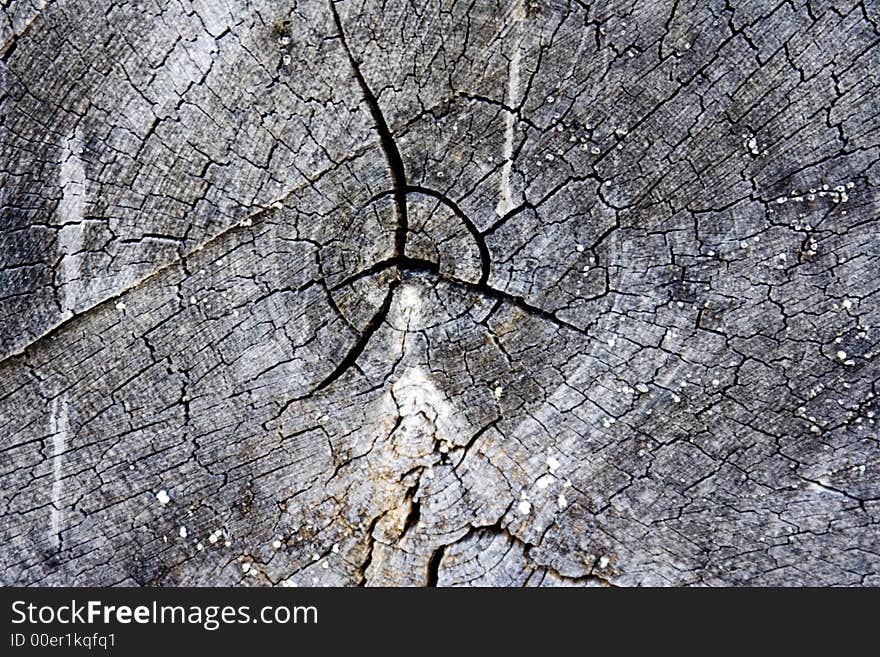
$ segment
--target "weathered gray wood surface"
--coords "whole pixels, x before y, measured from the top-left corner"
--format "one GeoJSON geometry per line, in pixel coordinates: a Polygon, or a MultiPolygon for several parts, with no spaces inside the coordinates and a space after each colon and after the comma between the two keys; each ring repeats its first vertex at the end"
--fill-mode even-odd
{"type": "Polygon", "coordinates": [[[873,0],[554,2],[283,2],[6,0],[0,30],[0,186],[0,576],[3,584],[412,584],[417,585],[880,584],[880,465],[877,434],[880,135],[880,3],[873,0]]]}

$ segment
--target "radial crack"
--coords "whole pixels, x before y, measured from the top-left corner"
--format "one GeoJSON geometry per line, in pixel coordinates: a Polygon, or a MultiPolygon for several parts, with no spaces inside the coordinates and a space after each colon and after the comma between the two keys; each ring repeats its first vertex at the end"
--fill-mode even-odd
{"type": "Polygon", "coordinates": [[[366,347],[372,337],[386,318],[392,302],[395,290],[400,282],[396,280],[391,283],[381,306],[366,325],[357,341],[353,344],[346,355],[333,371],[312,389],[310,395],[329,386],[353,366],[366,347]]]}
{"type": "Polygon", "coordinates": [[[395,235],[395,255],[404,256],[408,229],[407,202],[406,195],[407,181],[403,161],[396,143],[375,95],[370,88],[360,69],[360,65],[354,57],[347,42],[341,20],[336,9],[334,1],[330,0],[329,4],[340,39],[354,73],[370,111],[381,139],[381,143],[387,159],[394,185],[394,195],[397,217],[397,225],[395,235]]]}

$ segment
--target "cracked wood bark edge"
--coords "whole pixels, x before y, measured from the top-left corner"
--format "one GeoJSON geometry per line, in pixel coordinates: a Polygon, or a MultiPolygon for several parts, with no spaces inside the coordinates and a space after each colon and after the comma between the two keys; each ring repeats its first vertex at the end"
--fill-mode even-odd
{"type": "Polygon", "coordinates": [[[880,150],[880,4],[874,1],[548,2],[255,2],[15,0],[6,4],[0,30],[0,573],[5,585],[877,585],[880,559],[880,462],[876,429],[880,150]]]}

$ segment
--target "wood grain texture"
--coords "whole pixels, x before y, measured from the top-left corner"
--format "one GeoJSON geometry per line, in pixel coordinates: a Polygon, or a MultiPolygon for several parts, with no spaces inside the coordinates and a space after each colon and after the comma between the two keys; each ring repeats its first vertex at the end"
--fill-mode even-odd
{"type": "Polygon", "coordinates": [[[10,0],[0,25],[0,580],[5,585],[880,585],[880,454],[877,426],[880,231],[880,5],[875,0],[663,1],[203,1],[10,0]]]}

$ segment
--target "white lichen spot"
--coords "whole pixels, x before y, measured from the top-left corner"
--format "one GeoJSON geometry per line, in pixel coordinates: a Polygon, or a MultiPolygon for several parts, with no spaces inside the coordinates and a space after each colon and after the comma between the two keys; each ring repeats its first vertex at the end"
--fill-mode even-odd
{"type": "Polygon", "coordinates": [[[847,354],[844,350],[841,350],[837,351],[836,355],[839,360],[845,361],[847,358],[847,354]]]}
{"type": "Polygon", "coordinates": [[[527,500],[523,499],[519,503],[517,507],[518,512],[522,515],[528,515],[531,511],[532,507],[531,503],[527,500]]]}
{"type": "Polygon", "coordinates": [[[536,483],[538,489],[543,490],[547,488],[555,481],[555,477],[550,474],[545,474],[538,479],[536,483]]]}
{"type": "Polygon", "coordinates": [[[566,508],[567,504],[567,500],[564,494],[560,493],[557,499],[557,505],[559,509],[562,509],[566,508]]]}
{"type": "Polygon", "coordinates": [[[546,460],[546,464],[551,473],[556,471],[560,467],[560,463],[555,457],[549,456],[546,460]]]}
{"type": "Polygon", "coordinates": [[[166,490],[162,489],[156,493],[156,497],[159,503],[163,506],[167,505],[171,500],[166,490]]]}
{"type": "Polygon", "coordinates": [[[185,539],[188,537],[188,532],[186,527],[182,525],[179,529],[178,534],[180,538],[185,539]]]}
{"type": "Polygon", "coordinates": [[[120,301],[118,301],[115,305],[116,310],[123,312],[125,311],[127,306],[124,302],[120,301]]]}
{"type": "Polygon", "coordinates": [[[277,539],[273,541],[272,546],[276,551],[282,547],[282,541],[278,539],[277,539]]]}
{"type": "Polygon", "coordinates": [[[745,145],[747,149],[751,154],[756,156],[760,154],[760,149],[756,137],[752,136],[747,140],[745,145]]]}

